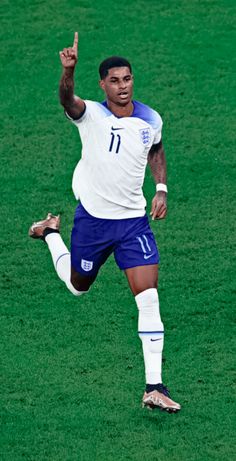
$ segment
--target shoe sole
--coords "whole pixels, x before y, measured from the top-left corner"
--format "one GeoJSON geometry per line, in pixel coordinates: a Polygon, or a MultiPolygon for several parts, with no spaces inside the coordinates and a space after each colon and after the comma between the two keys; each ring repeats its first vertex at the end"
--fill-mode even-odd
{"type": "Polygon", "coordinates": [[[170,414],[173,413],[177,413],[181,410],[180,409],[172,408],[166,407],[168,408],[164,408],[157,405],[149,404],[144,404],[143,402],[142,407],[143,408],[145,408],[149,410],[150,411],[156,410],[157,409],[163,412],[166,412],[170,414]]]}
{"type": "Polygon", "coordinates": [[[159,411],[166,412],[170,414],[174,413],[178,413],[180,410],[181,409],[164,408],[156,405],[142,404],[142,408],[145,408],[149,410],[150,411],[152,411],[158,409],[159,411]]]}

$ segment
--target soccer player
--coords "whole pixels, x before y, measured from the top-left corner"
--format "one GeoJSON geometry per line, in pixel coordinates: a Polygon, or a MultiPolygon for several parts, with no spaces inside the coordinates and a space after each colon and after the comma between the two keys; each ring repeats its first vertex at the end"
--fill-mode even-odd
{"type": "Polygon", "coordinates": [[[99,68],[101,89],[105,92],[106,100],[101,103],[82,99],[74,94],[74,74],[78,53],[78,34],[75,33],[73,46],[60,51],[60,57],[63,69],[59,90],[61,103],[65,110],[65,114],[78,129],[82,143],[82,157],[75,168],[72,186],[74,194],[79,203],[76,209],[71,237],[71,253],[66,247],[59,232],[60,218],[49,213],[44,220],[34,223],[28,232],[31,237],[44,240],[48,245],[57,274],[75,296],[87,293],[97,276],[101,266],[112,252],[120,269],[124,271],[138,308],[138,332],[142,342],[146,380],[146,388],[142,401],[143,405],[151,409],[158,407],[169,412],[177,412],[182,407],[171,399],[168,389],[163,385],[161,376],[164,329],[160,314],[158,294],[157,290],[159,253],[145,211],[146,202],[142,190],[146,165],[149,163],[156,185],[156,193],[152,201],[151,214],[153,220],[165,218],[167,210],[166,199],[167,190],[166,181],[166,162],[161,138],[162,120],[158,113],[146,105],[132,99],[133,85],[133,77],[130,63],[124,58],[113,56],[103,61],[99,68]]]}

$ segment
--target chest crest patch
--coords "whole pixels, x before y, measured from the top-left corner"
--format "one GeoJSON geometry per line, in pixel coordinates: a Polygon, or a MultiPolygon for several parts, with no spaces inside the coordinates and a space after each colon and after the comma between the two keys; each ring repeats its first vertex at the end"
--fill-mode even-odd
{"type": "Polygon", "coordinates": [[[150,128],[144,128],[146,129],[141,129],[139,130],[140,136],[142,142],[145,146],[149,144],[151,140],[151,133],[150,128]]]}

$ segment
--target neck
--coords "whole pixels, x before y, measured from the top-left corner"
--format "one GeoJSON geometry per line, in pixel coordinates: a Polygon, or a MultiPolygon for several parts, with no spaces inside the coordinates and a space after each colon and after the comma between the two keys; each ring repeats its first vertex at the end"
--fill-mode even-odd
{"type": "Polygon", "coordinates": [[[109,109],[115,116],[120,117],[128,117],[132,115],[134,108],[132,101],[128,101],[130,102],[126,104],[128,105],[122,106],[118,105],[108,100],[107,103],[107,105],[109,109]]]}

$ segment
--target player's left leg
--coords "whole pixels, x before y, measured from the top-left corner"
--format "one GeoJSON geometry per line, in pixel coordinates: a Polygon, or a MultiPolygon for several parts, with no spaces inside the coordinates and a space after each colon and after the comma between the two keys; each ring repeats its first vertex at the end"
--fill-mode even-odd
{"type": "Polygon", "coordinates": [[[152,264],[150,265],[138,266],[126,269],[125,272],[131,290],[134,296],[136,296],[144,291],[148,289],[152,289],[152,288],[157,290],[158,284],[158,264],[152,264]]]}
{"type": "Polygon", "coordinates": [[[175,412],[180,410],[180,405],[171,399],[168,390],[162,383],[162,354],[164,342],[164,327],[161,319],[159,305],[159,299],[157,290],[158,280],[158,265],[145,265],[126,269],[125,271],[131,290],[134,295],[139,313],[138,324],[138,331],[142,344],[144,358],[146,382],[146,389],[143,398],[143,405],[151,409],[157,407],[170,412],[175,412]]]}
{"type": "Polygon", "coordinates": [[[149,408],[159,407],[168,411],[178,411],[181,406],[170,398],[167,388],[162,383],[162,355],[164,340],[164,327],[160,315],[159,300],[157,288],[158,284],[158,270],[159,256],[154,236],[150,228],[147,217],[126,220],[122,237],[115,251],[115,258],[119,267],[125,271],[130,287],[135,299],[138,309],[138,330],[142,345],[144,358],[146,381],[146,390],[143,397],[143,405],[149,408]]]}

